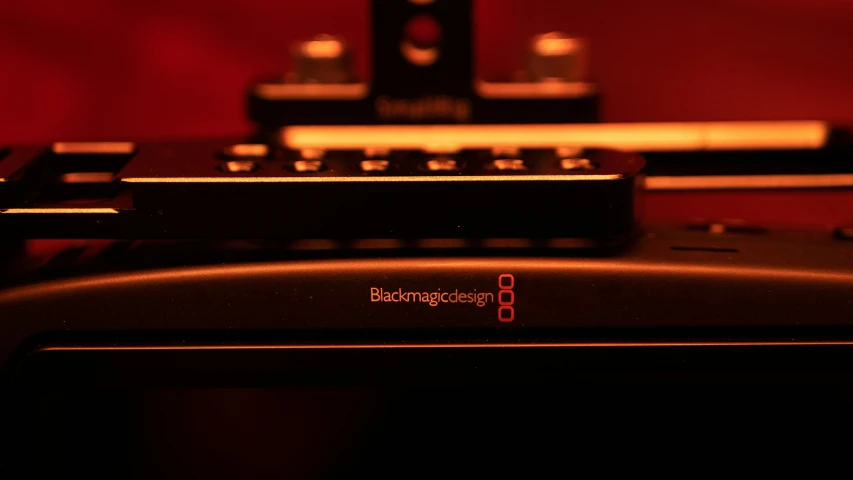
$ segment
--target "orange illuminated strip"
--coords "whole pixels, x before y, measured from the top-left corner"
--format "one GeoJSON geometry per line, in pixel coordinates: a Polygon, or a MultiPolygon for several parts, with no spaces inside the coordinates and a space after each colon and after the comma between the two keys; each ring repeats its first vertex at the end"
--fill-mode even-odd
{"type": "Polygon", "coordinates": [[[11,209],[0,210],[0,213],[5,214],[117,214],[119,213],[117,209],[109,208],[9,208],[11,209]]]}
{"type": "Polygon", "coordinates": [[[475,84],[476,91],[481,97],[493,99],[558,98],[573,98],[590,95],[596,91],[595,84],[583,82],[502,82],[498,83],[479,81],[475,84]]]}
{"type": "Polygon", "coordinates": [[[65,173],[60,176],[60,181],[63,183],[73,184],[80,183],[109,183],[113,181],[115,176],[112,172],[75,172],[73,173],[65,173]]]}
{"type": "Polygon", "coordinates": [[[361,183],[394,182],[477,182],[492,181],[496,182],[515,181],[575,181],[618,180],[625,177],[619,174],[607,174],[605,175],[538,175],[484,176],[477,175],[465,176],[443,176],[437,175],[427,176],[341,177],[230,177],[226,176],[218,177],[137,177],[123,178],[121,182],[134,183],[361,183]]]}
{"type": "Polygon", "coordinates": [[[627,347],[631,348],[644,347],[738,347],[787,346],[853,346],[853,341],[736,341],[726,342],[720,341],[708,342],[698,341],[696,342],[587,342],[565,343],[474,343],[422,344],[347,344],[325,345],[208,345],[186,346],[120,346],[48,347],[44,348],[40,351],[165,351],[186,350],[190,351],[209,350],[316,350],[341,349],[361,350],[366,349],[430,349],[453,348],[568,348],[627,347]]]}
{"type": "Polygon", "coordinates": [[[853,187],[853,174],[809,174],[793,175],[741,175],[719,176],[663,176],[647,177],[645,181],[646,190],[688,190],[711,189],[763,189],[786,188],[822,188],[853,187]]]}
{"type": "Polygon", "coordinates": [[[132,142],[58,142],[53,144],[51,149],[53,153],[58,154],[129,154],[135,152],[135,144],[132,142]]]}
{"type": "Polygon", "coordinates": [[[281,83],[258,84],[254,89],[257,95],[268,100],[357,100],[366,98],[369,89],[367,84],[363,83],[341,84],[313,84],[281,83]]]}
{"type": "Polygon", "coordinates": [[[788,122],[739,122],[596,124],[466,125],[422,125],[412,126],[394,125],[372,126],[292,126],[281,129],[281,143],[291,148],[359,149],[366,148],[415,149],[425,148],[436,151],[453,151],[463,148],[487,148],[504,147],[527,148],[551,148],[559,146],[605,147],[639,151],[671,151],[755,149],[817,149],[825,145],[830,129],[828,123],[817,121],[792,121],[788,122]]]}

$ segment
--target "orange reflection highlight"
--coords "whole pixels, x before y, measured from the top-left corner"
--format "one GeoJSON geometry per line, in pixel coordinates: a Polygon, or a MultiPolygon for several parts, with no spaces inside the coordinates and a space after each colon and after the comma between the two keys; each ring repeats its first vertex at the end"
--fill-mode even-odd
{"type": "Polygon", "coordinates": [[[532,148],[552,148],[556,145],[574,145],[586,147],[604,147],[638,151],[720,150],[751,149],[818,149],[826,143],[830,128],[826,122],[814,121],[793,121],[789,122],[724,122],[668,123],[488,125],[416,125],[348,126],[291,126],[281,130],[281,142],[291,148],[358,149],[376,147],[393,149],[424,148],[448,152],[466,148],[490,149],[497,147],[532,148]]]}
{"type": "Polygon", "coordinates": [[[46,347],[39,351],[169,351],[180,350],[193,351],[216,350],[315,350],[342,349],[358,350],[371,349],[405,349],[494,348],[605,348],[691,347],[749,347],[772,346],[776,347],[789,346],[853,346],[853,341],[791,341],[726,341],[666,342],[585,342],[563,343],[465,343],[407,344],[343,344],[321,345],[210,345],[176,346],[167,345],[157,346],[108,346],[62,347],[46,347]]]}

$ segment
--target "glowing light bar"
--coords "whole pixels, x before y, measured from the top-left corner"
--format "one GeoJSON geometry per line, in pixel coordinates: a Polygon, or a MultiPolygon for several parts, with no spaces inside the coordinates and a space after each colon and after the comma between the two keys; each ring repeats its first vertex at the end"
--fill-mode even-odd
{"type": "Polygon", "coordinates": [[[114,179],[115,175],[111,172],[76,172],[72,173],[65,173],[60,176],[60,182],[68,184],[91,183],[111,183],[114,179]]]}
{"type": "Polygon", "coordinates": [[[253,183],[257,184],[266,183],[343,183],[414,182],[419,183],[427,181],[432,182],[469,182],[473,181],[488,182],[548,181],[565,181],[576,180],[595,181],[618,180],[624,177],[620,174],[603,174],[595,175],[573,174],[564,175],[522,175],[502,176],[478,175],[456,176],[381,176],[361,177],[355,176],[333,177],[263,177],[259,176],[249,177],[232,177],[228,176],[216,177],[137,177],[120,179],[125,183],[253,183]]]}
{"type": "Polygon", "coordinates": [[[112,208],[8,208],[10,209],[0,210],[0,213],[5,214],[118,214],[119,210],[112,208]]]}
{"type": "Polygon", "coordinates": [[[594,83],[580,82],[492,82],[478,81],[475,85],[476,92],[482,97],[490,99],[523,99],[574,98],[593,94],[597,89],[594,83]]]}
{"type": "Polygon", "coordinates": [[[52,152],[56,154],[129,154],[134,153],[136,147],[133,142],[57,142],[52,145],[52,152]]]}
{"type": "Polygon", "coordinates": [[[268,100],[359,100],[365,98],[369,92],[369,86],[365,83],[339,84],[306,84],[270,83],[257,85],[254,90],[257,95],[268,100]]]}
{"type": "Polygon", "coordinates": [[[372,126],[292,126],[281,129],[281,143],[291,148],[355,149],[370,148],[406,149],[413,148],[449,152],[465,148],[478,148],[489,149],[497,147],[540,148],[559,146],[604,147],[637,151],[747,150],[758,149],[818,149],[826,143],[830,128],[825,121],[785,121],[781,122],[718,122],[670,123],[568,124],[487,125],[422,125],[414,126],[394,125],[372,126]]]}
{"type": "Polygon", "coordinates": [[[664,176],[646,177],[645,184],[647,190],[673,190],[730,189],[764,189],[787,188],[826,188],[853,187],[853,174],[780,174],[776,175],[744,175],[698,176],[664,176]]]}

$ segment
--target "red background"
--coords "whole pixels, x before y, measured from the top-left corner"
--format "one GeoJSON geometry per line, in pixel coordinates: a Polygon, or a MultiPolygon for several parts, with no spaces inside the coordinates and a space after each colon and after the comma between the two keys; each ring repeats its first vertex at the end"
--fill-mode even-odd
{"type": "MultiPolygon", "coordinates": [[[[258,74],[285,70],[289,66],[288,45],[318,32],[341,33],[355,46],[360,73],[368,72],[366,1],[210,0],[151,0],[144,2],[105,0],[0,1],[0,144],[67,139],[140,139],[237,133],[249,130],[243,114],[243,89],[258,74]]],[[[525,40],[531,33],[560,29],[590,38],[593,73],[605,92],[604,116],[608,121],[813,118],[853,121],[853,64],[849,50],[853,36],[853,3],[848,0],[633,0],[569,1],[545,0],[481,0],[476,4],[479,69],[484,77],[505,75],[521,64],[525,40]]]]}

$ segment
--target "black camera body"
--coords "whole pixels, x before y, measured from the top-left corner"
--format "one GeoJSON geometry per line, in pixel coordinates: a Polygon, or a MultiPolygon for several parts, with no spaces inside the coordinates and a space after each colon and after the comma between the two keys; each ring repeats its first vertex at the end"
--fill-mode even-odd
{"type": "MultiPolygon", "coordinates": [[[[596,124],[599,93],[592,83],[576,78],[490,83],[471,77],[470,2],[374,2],[374,77],[369,85],[345,73],[346,46],[327,36],[300,45],[301,70],[295,79],[265,78],[249,88],[249,113],[259,130],[248,138],[182,142],[65,142],[0,150],[0,395],[4,442],[0,467],[17,475],[80,472],[133,476],[336,475],[400,471],[441,472],[450,462],[480,471],[539,458],[555,469],[568,449],[593,464],[621,451],[644,457],[666,451],[699,461],[746,452],[758,463],[782,452],[822,447],[825,432],[851,425],[853,230],[786,230],[733,221],[644,222],[644,198],[663,190],[851,187],[846,139],[823,122],[721,122],[669,125],[596,124]],[[442,27],[443,43],[407,37],[405,25],[426,15],[442,27]],[[738,427],[750,432],[719,445],[718,437],[738,427]],[[556,430],[565,434],[554,443],[544,440],[556,430]],[[512,440],[513,454],[497,461],[512,440]]],[[[560,57],[578,46],[559,36],[545,36],[544,45],[560,57]]],[[[553,64],[537,57],[536,72],[553,64]]]]}

